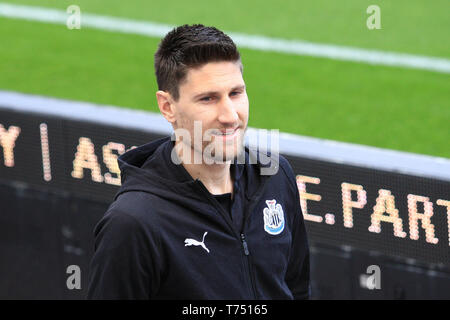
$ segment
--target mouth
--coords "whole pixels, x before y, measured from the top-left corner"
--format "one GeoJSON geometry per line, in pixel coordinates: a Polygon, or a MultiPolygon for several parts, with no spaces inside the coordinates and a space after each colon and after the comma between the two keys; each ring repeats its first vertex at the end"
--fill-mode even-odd
{"type": "Polygon", "coordinates": [[[238,136],[240,129],[241,128],[237,127],[233,129],[220,130],[220,131],[215,133],[214,136],[215,136],[224,140],[231,140],[238,136]]]}

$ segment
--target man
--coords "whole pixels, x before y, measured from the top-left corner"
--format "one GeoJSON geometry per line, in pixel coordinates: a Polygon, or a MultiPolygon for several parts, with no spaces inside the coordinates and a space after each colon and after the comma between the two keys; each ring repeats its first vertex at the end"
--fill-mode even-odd
{"type": "Polygon", "coordinates": [[[174,129],[173,135],[130,150],[119,158],[122,185],[113,202],[95,229],[95,251],[90,267],[88,298],[93,299],[304,299],[309,297],[309,251],[298,191],[293,171],[287,161],[280,156],[274,173],[270,175],[260,174],[267,165],[262,163],[260,154],[243,147],[249,108],[240,56],[233,41],[225,34],[213,27],[183,25],[169,32],[161,42],[155,56],[155,70],[159,89],[156,96],[160,111],[174,129]]]}

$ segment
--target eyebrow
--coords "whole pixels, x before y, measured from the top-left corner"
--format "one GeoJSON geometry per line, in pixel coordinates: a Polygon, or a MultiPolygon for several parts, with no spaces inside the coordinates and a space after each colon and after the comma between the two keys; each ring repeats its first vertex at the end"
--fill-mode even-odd
{"type": "MultiPolygon", "coordinates": [[[[202,96],[207,95],[215,95],[219,93],[218,91],[209,91],[201,93],[195,95],[193,98],[194,101],[202,96]]],[[[241,89],[245,89],[245,85],[239,85],[232,88],[231,91],[233,91],[241,89]]]]}

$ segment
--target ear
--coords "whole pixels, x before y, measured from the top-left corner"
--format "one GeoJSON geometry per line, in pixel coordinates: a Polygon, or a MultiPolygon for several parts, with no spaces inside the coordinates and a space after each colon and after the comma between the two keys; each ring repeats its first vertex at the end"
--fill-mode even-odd
{"type": "Polygon", "coordinates": [[[167,121],[168,121],[173,124],[176,120],[176,110],[175,105],[174,105],[172,96],[168,92],[159,90],[156,93],[156,97],[158,105],[160,111],[167,121]]]}

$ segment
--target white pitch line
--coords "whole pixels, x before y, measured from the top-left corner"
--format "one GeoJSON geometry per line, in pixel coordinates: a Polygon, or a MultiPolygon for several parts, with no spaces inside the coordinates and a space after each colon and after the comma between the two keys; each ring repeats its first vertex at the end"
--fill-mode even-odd
{"type": "MultiPolygon", "coordinates": [[[[231,37],[239,47],[251,49],[317,57],[379,65],[393,66],[426,70],[444,73],[450,73],[450,59],[389,52],[309,42],[298,40],[290,40],[230,32],[225,32],[231,37]]],[[[109,31],[142,35],[159,38],[164,36],[176,26],[157,23],[104,16],[81,12],[81,28],[86,27],[109,31]]],[[[5,3],[0,3],[0,16],[11,18],[59,24],[66,24],[69,14],[62,10],[31,6],[17,5],[5,3]]]]}

